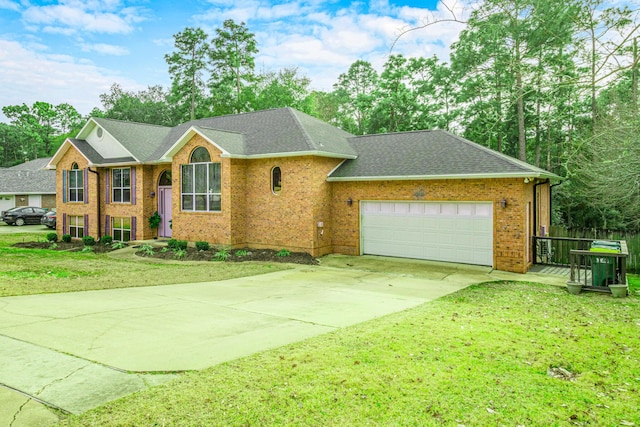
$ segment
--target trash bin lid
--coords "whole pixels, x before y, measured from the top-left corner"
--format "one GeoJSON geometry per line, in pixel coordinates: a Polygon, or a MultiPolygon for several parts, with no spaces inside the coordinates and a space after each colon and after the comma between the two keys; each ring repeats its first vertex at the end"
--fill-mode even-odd
{"type": "Polygon", "coordinates": [[[592,242],[590,250],[593,251],[603,252],[616,253],[621,253],[621,247],[620,242],[614,241],[608,241],[596,240],[592,242]]]}

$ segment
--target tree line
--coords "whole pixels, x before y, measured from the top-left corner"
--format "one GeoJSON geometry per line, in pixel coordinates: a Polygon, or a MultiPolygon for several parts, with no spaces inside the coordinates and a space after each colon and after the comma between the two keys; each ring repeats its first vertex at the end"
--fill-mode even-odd
{"type": "MultiPolygon", "coordinates": [[[[172,87],[151,86],[140,92],[125,91],[117,84],[100,97],[102,109],[94,108],[93,116],[171,126],[193,119],[290,106],[355,134],[366,134],[440,128],[553,172],[565,178],[554,190],[554,224],[570,227],[640,230],[640,117],[638,113],[638,48],[639,10],[613,5],[600,0],[573,0],[562,2],[543,0],[483,0],[471,14],[457,42],[451,48],[449,63],[434,57],[409,58],[391,52],[380,72],[369,61],[357,60],[339,76],[331,91],[311,90],[311,81],[295,68],[259,72],[254,65],[259,46],[247,25],[227,19],[210,38],[201,28],[187,28],[174,36],[174,50],[165,56],[172,87]]],[[[15,163],[23,152],[49,156],[61,141],[55,138],[82,124],[83,119],[69,105],[53,106],[37,103],[33,107],[11,106],[2,108],[12,124],[0,125],[1,165],[15,163]]]]}

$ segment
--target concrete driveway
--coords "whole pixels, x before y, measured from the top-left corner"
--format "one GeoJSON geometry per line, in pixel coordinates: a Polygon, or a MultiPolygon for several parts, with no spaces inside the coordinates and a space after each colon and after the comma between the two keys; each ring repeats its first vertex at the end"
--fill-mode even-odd
{"type": "Polygon", "coordinates": [[[0,234],[7,234],[30,233],[46,233],[56,231],[51,229],[50,229],[44,225],[35,225],[13,226],[8,225],[5,223],[0,221],[0,234]]]}
{"type": "Polygon", "coordinates": [[[377,257],[334,257],[323,266],[305,267],[257,276],[216,282],[0,298],[0,384],[23,395],[0,388],[0,427],[4,416],[13,419],[13,427],[21,425],[45,425],[56,417],[29,401],[28,396],[71,413],[80,413],[114,399],[174,378],[177,371],[195,370],[294,342],[419,305],[478,282],[501,279],[522,279],[526,276],[493,271],[489,268],[415,262],[406,264],[377,257]],[[34,424],[31,417],[43,417],[34,424]]]}

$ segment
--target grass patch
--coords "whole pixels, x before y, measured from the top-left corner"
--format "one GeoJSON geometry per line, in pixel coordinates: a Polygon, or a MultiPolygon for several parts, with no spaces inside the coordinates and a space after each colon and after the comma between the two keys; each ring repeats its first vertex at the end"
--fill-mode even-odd
{"type": "Polygon", "coordinates": [[[115,259],[103,254],[57,251],[42,249],[23,249],[10,247],[17,242],[44,241],[44,236],[33,234],[9,234],[0,236],[0,296],[7,296],[120,288],[214,281],[249,276],[291,268],[283,265],[260,263],[199,263],[196,269],[193,264],[178,265],[160,262],[138,262],[134,259],[115,259]]]}
{"type": "Polygon", "coordinates": [[[640,419],[640,297],[635,295],[622,299],[596,293],[568,294],[564,288],[535,284],[502,282],[476,285],[415,308],[318,337],[197,372],[186,373],[177,380],[130,396],[62,422],[67,426],[96,425],[369,425],[472,426],[503,425],[640,425],[640,419]]]}

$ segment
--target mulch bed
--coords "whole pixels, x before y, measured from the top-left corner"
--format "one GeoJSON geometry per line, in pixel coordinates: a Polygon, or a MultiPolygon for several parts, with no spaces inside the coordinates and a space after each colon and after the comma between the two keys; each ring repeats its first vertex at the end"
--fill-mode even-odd
{"type": "MultiPolygon", "coordinates": [[[[51,242],[23,242],[15,243],[12,247],[32,249],[47,249],[59,251],[81,251],[84,247],[83,241],[77,241],[65,242],[57,241],[54,246],[51,242]]],[[[105,245],[98,243],[93,246],[93,252],[98,253],[106,253],[115,250],[109,245],[105,245]]]]}
{"type": "MultiPolygon", "coordinates": [[[[243,256],[238,256],[238,249],[228,250],[228,256],[225,262],[235,262],[258,261],[278,263],[292,263],[308,265],[318,265],[318,260],[307,253],[299,252],[292,252],[287,256],[277,256],[278,251],[267,249],[253,249],[245,248],[247,254],[243,256]]],[[[184,257],[176,258],[176,252],[169,250],[162,251],[164,247],[154,247],[154,255],[152,256],[139,251],[135,254],[147,258],[171,260],[190,261],[213,261],[216,253],[220,250],[213,247],[206,251],[199,251],[191,246],[186,249],[184,257]]]]}
{"type": "MultiPolygon", "coordinates": [[[[301,252],[292,252],[287,256],[278,256],[278,251],[267,249],[253,249],[245,248],[246,255],[242,256],[238,255],[238,249],[228,250],[228,256],[225,262],[236,262],[257,261],[279,263],[291,263],[307,265],[318,265],[318,260],[307,253],[301,252]]],[[[188,247],[183,257],[177,258],[176,253],[172,250],[162,250],[167,246],[153,245],[154,249],[153,256],[149,255],[138,250],[135,254],[142,257],[163,260],[194,261],[214,261],[215,255],[220,249],[213,247],[206,251],[199,251],[193,247],[188,247]]],[[[12,246],[19,248],[36,249],[47,249],[59,251],[81,251],[84,247],[82,241],[74,241],[70,242],[56,242],[55,247],[49,242],[22,242],[16,243],[12,246]]],[[[105,245],[98,243],[93,247],[93,253],[106,253],[115,250],[109,245],[105,245]]],[[[133,247],[140,249],[140,245],[133,247]]]]}

